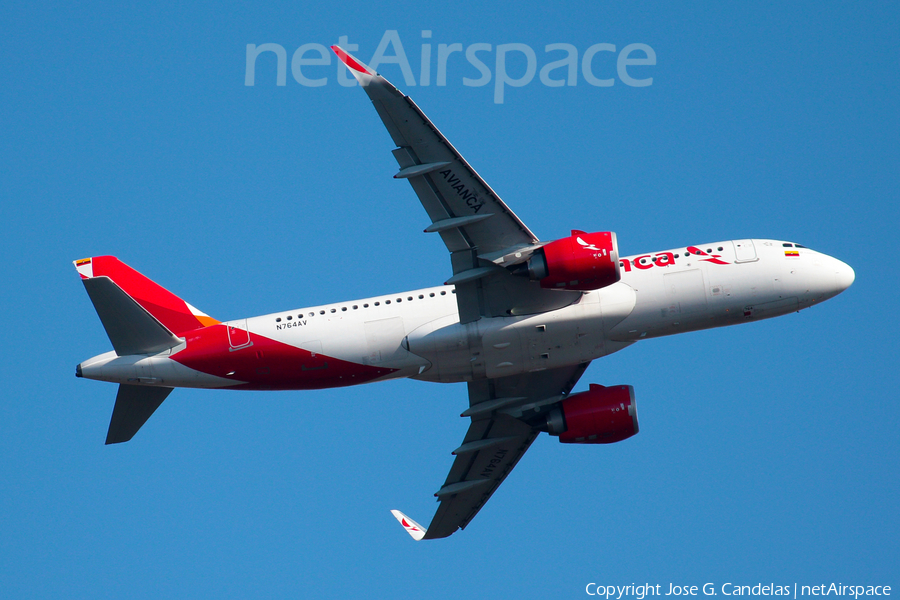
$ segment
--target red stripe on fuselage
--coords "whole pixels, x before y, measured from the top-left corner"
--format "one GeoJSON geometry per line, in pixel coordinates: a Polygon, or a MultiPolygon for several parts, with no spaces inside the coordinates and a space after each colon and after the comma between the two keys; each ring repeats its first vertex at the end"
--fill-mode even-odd
{"type": "Polygon", "coordinates": [[[251,332],[249,334],[250,345],[234,348],[230,346],[226,325],[218,324],[188,333],[186,337],[187,347],[170,358],[189,368],[208,374],[234,380],[236,385],[227,389],[264,390],[298,390],[340,387],[364,383],[391,374],[395,369],[357,364],[301,349],[251,332]]]}

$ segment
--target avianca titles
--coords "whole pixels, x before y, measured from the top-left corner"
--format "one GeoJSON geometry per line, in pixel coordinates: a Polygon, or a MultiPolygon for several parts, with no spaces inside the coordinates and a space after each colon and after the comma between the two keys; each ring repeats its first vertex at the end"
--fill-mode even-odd
{"type": "Polygon", "coordinates": [[[424,231],[437,234],[449,251],[452,274],[441,286],[222,322],[210,317],[112,256],[98,256],[74,262],[114,349],[77,365],[76,376],[120,384],[106,440],[107,444],[129,441],[175,387],[245,390],[302,390],[354,385],[404,377],[439,383],[467,382],[469,406],[461,415],[471,420],[445,481],[435,492],[440,505],[427,529],[399,511],[391,511],[415,540],[441,538],[467,526],[542,431],[564,443],[601,444],[619,442],[639,432],[634,389],[628,385],[589,385],[585,391],[572,392],[589,363],[643,339],[770,318],[802,310],[839,294],[854,282],[854,271],[841,261],[801,245],[784,240],[748,239],[700,243],[621,258],[615,233],[574,231],[566,238],[541,242],[472,168],[410,98],[358,60],[336,46],[332,48],[362,85],[396,146],[392,152],[400,167],[393,177],[408,180],[432,222],[424,231]]]}

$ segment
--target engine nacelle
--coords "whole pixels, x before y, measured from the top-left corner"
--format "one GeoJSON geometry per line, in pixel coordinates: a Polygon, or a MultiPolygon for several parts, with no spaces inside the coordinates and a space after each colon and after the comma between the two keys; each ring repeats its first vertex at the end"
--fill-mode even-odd
{"type": "Polygon", "coordinates": [[[548,243],[534,253],[527,263],[527,274],[533,280],[539,281],[542,288],[567,290],[588,291],[599,289],[617,282],[620,278],[620,268],[616,234],[612,232],[587,233],[577,230],[572,230],[572,236],[548,243]]]}
{"type": "Polygon", "coordinates": [[[572,395],[559,403],[547,415],[547,428],[550,435],[559,436],[560,443],[612,443],[621,441],[635,435],[639,430],[633,386],[623,386],[606,387],[591,383],[589,391],[572,395]]]}

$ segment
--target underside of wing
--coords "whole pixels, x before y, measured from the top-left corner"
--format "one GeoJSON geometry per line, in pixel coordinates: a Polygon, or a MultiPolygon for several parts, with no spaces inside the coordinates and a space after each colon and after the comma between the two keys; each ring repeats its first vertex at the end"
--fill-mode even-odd
{"type": "Polygon", "coordinates": [[[541,430],[529,422],[528,415],[540,412],[541,407],[557,402],[569,393],[585,370],[588,362],[570,367],[547,370],[514,377],[490,379],[469,383],[470,407],[461,416],[472,418],[471,423],[462,443],[453,453],[456,458],[442,487],[435,494],[441,504],[426,530],[398,510],[393,513],[414,539],[431,539],[447,537],[468,524],[486,503],[522,457],[541,430]]]}
{"type": "Polygon", "coordinates": [[[562,307],[576,300],[579,293],[543,289],[537,282],[510,274],[508,267],[525,262],[542,244],[470,165],[411,99],[366,65],[335,46],[334,50],[364,88],[397,147],[392,153],[401,168],[393,177],[408,180],[432,222],[424,231],[439,234],[450,252],[453,276],[446,282],[456,286],[461,323],[471,322],[483,316],[500,316],[537,313],[562,307]]]}

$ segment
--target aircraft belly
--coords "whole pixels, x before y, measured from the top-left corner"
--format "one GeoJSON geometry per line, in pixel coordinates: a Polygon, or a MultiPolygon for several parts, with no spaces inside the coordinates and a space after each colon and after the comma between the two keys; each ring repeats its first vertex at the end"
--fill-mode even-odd
{"type": "Polygon", "coordinates": [[[408,338],[409,350],[429,361],[433,367],[416,378],[434,381],[449,382],[501,377],[590,361],[605,354],[602,320],[599,303],[583,302],[555,311],[531,316],[483,318],[467,324],[439,320],[424,326],[411,333],[408,338]]]}

